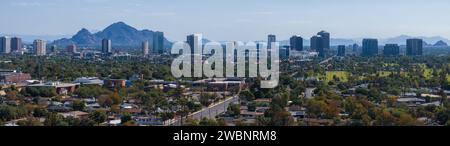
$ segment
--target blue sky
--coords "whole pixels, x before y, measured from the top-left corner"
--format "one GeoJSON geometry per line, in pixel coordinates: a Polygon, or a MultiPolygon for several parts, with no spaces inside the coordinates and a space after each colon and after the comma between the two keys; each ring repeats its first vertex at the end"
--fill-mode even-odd
{"type": "Polygon", "coordinates": [[[373,37],[378,38],[392,37],[404,34],[415,36],[441,36],[450,38],[450,1],[446,0],[1,0],[0,11],[0,34],[43,35],[72,35],[82,28],[86,28],[90,30],[100,30],[117,21],[123,21],[139,29],[147,29],[163,31],[170,40],[184,40],[187,34],[196,33],[202,33],[211,40],[264,40],[269,33],[275,34],[281,39],[286,39],[293,34],[299,34],[308,38],[320,30],[326,30],[332,33],[332,37],[343,38],[373,37]]]}

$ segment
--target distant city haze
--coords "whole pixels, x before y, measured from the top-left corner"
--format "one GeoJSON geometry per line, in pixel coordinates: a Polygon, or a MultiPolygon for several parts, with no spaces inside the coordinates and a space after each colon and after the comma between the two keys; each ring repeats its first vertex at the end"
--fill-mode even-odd
{"type": "Polygon", "coordinates": [[[275,34],[279,40],[286,40],[293,35],[299,34],[305,38],[309,38],[321,30],[325,30],[331,33],[331,38],[385,38],[398,36],[404,34],[412,36],[439,36],[450,38],[450,1],[445,0],[314,0],[168,0],[37,0],[2,0],[0,6],[0,35],[66,36],[75,35],[82,27],[94,32],[102,29],[115,22],[122,21],[139,29],[147,29],[164,32],[166,37],[172,41],[185,40],[186,35],[194,33],[201,33],[210,40],[223,41],[239,40],[243,41],[266,40],[267,34],[275,34]]]}

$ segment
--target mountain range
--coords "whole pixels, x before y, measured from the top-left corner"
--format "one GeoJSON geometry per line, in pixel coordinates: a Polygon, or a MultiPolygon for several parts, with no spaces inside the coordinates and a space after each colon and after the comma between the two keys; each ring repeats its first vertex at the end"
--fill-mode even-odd
{"type": "MultiPolygon", "coordinates": [[[[138,30],[134,27],[130,26],[123,22],[118,22],[109,26],[103,30],[96,33],[92,33],[88,30],[84,28],[79,31],[73,36],[70,38],[66,38],[55,40],[52,44],[60,46],[66,46],[72,44],[79,46],[87,47],[100,46],[103,39],[110,39],[114,46],[129,47],[133,47],[140,46],[143,41],[148,41],[151,46],[153,38],[154,31],[148,30],[146,29],[142,30],[138,30]]],[[[164,38],[164,44],[165,48],[171,47],[171,42],[164,38]]]]}
{"type": "MultiPolygon", "coordinates": [[[[103,30],[99,31],[95,31],[95,33],[90,32],[89,30],[84,28],[79,31],[73,36],[66,35],[62,36],[43,36],[9,35],[10,36],[18,36],[23,38],[24,42],[31,42],[35,39],[54,40],[53,43],[48,44],[54,44],[60,46],[66,46],[72,44],[83,47],[96,47],[101,46],[102,39],[112,39],[113,46],[128,47],[139,47],[143,41],[149,41],[149,45],[152,45],[154,31],[146,29],[142,30],[138,30],[135,28],[123,22],[117,22],[107,27],[103,30]],[[66,38],[58,39],[62,37],[66,38]]],[[[446,38],[439,36],[435,36],[431,37],[400,35],[400,36],[389,38],[379,39],[379,45],[390,44],[394,44],[405,45],[407,39],[414,38],[418,38],[423,39],[426,45],[441,46],[447,46],[447,44],[450,44],[450,40],[446,38]]],[[[343,45],[361,44],[363,38],[353,38],[349,39],[345,38],[331,38],[330,42],[332,46],[343,45]]],[[[164,44],[165,48],[170,48],[172,43],[166,38],[164,38],[164,44]]],[[[304,45],[309,46],[310,42],[308,37],[304,37],[304,45]]],[[[282,40],[279,45],[289,45],[289,40],[282,40]]],[[[203,42],[205,43],[210,41],[204,37],[203,42]]]]}

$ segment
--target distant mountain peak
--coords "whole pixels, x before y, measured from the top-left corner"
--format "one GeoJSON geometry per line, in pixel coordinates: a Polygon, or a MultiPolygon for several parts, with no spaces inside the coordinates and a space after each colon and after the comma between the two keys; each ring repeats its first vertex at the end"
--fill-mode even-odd
{"type": "Polygon", "coordinates": [[[448,46],[448,44],[442,40],[440,40],[433,45],[434,46],[448,46]]]}
{"type": "MultiPolygon", "coordinates": [[[[113,45],[118,46],[126,46],[133,47],[140,46],[142,41],[153,40],[154,31],[145,29],[143,30],[139,30],[123,22],[117,22],[110,25],[101,31],[93,34],[87,29],[84,28],[79,31],[70,39],[62,39],[54,41],[54,44],[61,45],[75,44],[81,46],[89,46],[89,47],[101,45],[101,40],[106,38],[112,40],[113,45]]],[[[171,42],[170,42],[165,38],[164,43],[167,49],[170,46],[171,42]]]]}
{"type": "Polygon", "coordinates": [[[91,33],[88,29],[84,28],[83,28],[79,31],[78,31],[76,35],[83,35],[87,34],[91,35],[91,33]]]}
{"type": "Polygon", "coordinates": [[[138,30],[133,27],[123,22],[117,22],[115,23],[114,23],[107,27],[105,30],[110,29],[127,29],[138,30]]]}

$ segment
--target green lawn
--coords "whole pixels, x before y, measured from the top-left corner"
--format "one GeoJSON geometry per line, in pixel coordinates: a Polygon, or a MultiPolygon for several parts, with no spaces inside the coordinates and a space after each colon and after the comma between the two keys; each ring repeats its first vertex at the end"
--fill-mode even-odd
{"type": "Polygon", "coordinates": [[[328,82],[334,80],[334,77],[338,78],[341,82],[347,82],[348,80],[349,75],[350,77],[350,73],[346,71],[327,71],[326,74],[326,81],[328,82]]]}

